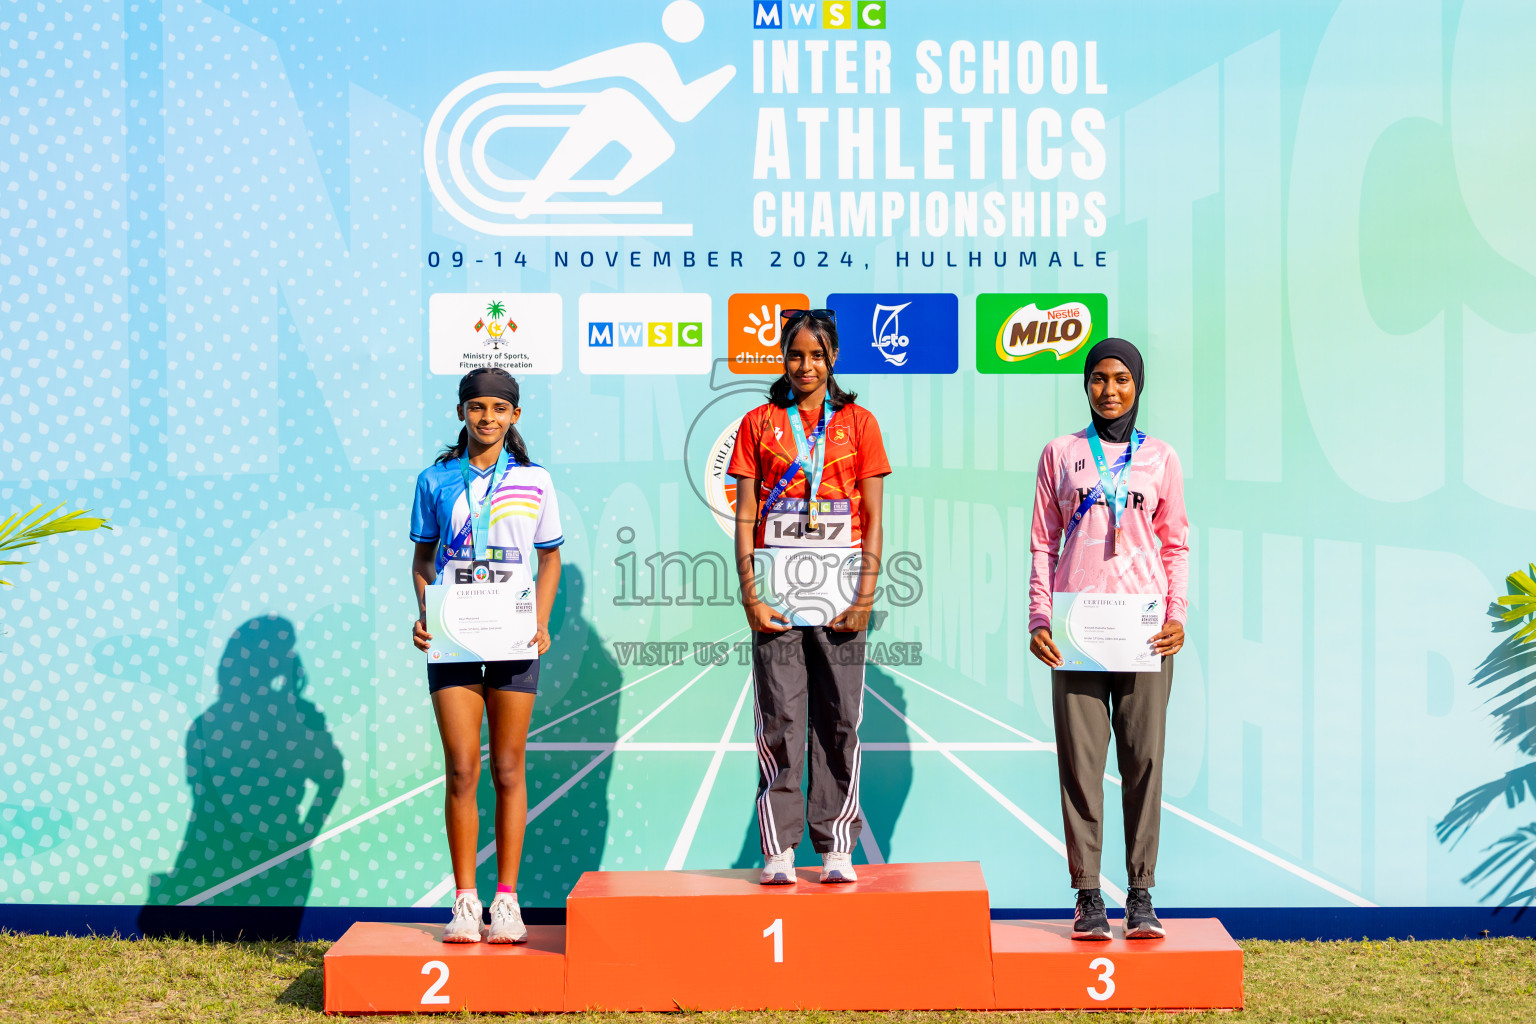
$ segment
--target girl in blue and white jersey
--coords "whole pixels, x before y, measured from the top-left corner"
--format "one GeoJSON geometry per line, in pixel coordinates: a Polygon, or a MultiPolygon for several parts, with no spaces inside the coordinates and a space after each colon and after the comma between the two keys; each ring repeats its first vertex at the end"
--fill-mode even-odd
{"type": "Polygon", "coordinates": [[[490,942],[524,942],[527,936],[515,895],[527,815],[527,794],[524,776],[525,748],[539,675],[539,660],[470,662],[442,660],[426,629],[426,585],[519,582],[533,587],[537,628],[531,642],[540,657],[550,648],[548,623],[559,582],[562,533],[552,479],[547,470],[531,462],[515,425],[521,416],[518,382],[503,369],[479,368],[461,378],[457,417],[466,424],[458,439],[418,476],[410,536],[415,545],[412,575],[420,613],[412,631],[416,648],[428,653],[427,682],[445,754],[447,839],[457,888],[452,919],[443,934],[444,942],[477,942],[482,940],[482,908],[475,887],[479,819],[476,795],[480,771],[482,720],[489,717],[491,767],[496,797],[495,823],[498,887],[491,908],[490,942]],[[537,559],[536,581],[530,574],[532,560],[537,559]]]}

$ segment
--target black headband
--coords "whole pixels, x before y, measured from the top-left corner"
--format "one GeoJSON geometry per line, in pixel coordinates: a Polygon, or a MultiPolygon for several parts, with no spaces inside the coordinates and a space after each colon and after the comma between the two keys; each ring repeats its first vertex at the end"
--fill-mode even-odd
{"type": "Polygon", "coordinates": [[[459,383],[459,405],[476,398],[488,397],[504,399],[516,408],[519,402],[519,389],[515,379],[504,371],[496,369],[477,369],[464,376],[459,383]]]}

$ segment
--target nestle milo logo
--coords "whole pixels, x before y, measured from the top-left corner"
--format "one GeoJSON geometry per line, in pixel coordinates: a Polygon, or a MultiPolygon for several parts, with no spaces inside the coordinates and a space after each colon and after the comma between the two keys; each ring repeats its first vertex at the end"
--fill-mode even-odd
{"type": "Polygon", "coordinates": [[[1081,374],[1087,350],[1093,342],[1107,336],[1107,298],[1101,294],[984,294],[977,296],[977,370],[986,373],[1028,373],[1081,374]]]}

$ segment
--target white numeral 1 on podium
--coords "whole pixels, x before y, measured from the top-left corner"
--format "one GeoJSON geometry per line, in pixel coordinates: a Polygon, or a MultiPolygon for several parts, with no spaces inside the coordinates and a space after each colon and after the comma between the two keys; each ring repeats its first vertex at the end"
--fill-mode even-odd
{"type": "Polygon", "coordinates": [[[425,963],[422,967],[421,974],[426,975],[436,972],[438,976],[436,981],[426,990],[421,999],[422,1005],[445,1004],[450,1003],[450,996],[443,994],[438,994],[449,978],[449,969],[446,963],[436,960],[425,963]]]}
{"type": "Polygon", "coordinates": [[[773,958],[775,963],[783,963],[783,922],[781,918],[775,920],[763,931],[762,935],[765,939],[771,935],[774,940],[774,954],[773,958]]]}
{"type": "Polygon", "coordinates": [[[1099,970],[1098,980],[1103,986],[1102,990],[1095,986],[1091,986],[1086,989],[1088,995],[1093,999],[1099,1001],[1108,1000],[1115,992],[1115,983],[1112,978],[1116,966],[1109,958],[1099,957],[1092,960],[1089,965],[1090,970],[1099,970]]]}

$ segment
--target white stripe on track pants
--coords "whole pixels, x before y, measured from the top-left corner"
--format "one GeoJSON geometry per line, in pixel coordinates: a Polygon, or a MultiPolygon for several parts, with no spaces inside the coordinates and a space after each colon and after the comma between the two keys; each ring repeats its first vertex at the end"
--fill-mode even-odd
{"type": "Polygon", "coordinates": [[[817,852],[852,852],[863,829],[858,793],[861,758],[858,733],[863,707],[866,631],[842,632],[819,627],[796,627],[780,633],[754,633],[754,695],[759,771],[757,808],[764,855],[769,856],[800,844],[808,817],[813,846],[817,852]],[[801,794],[801,777],[809,732],[808,809],[801,794]]]}

